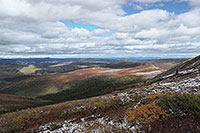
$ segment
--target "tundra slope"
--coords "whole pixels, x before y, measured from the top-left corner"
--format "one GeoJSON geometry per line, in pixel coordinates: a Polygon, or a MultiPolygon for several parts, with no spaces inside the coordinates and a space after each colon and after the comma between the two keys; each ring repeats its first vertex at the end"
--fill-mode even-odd
{"type": "Polygon", "coordinates": [[[0,114],[7,113],[5,112],[10,112],[18,110],[27,108],[40,106],[48,104],[50,102],[43,100],[31,98],[27,98],[13,95],[0,94],[0,114]]]}
{"type": "MultiPolygon", "coordinates": [[[[156,77],[156,81],[150,84],[151,80],[144,85],[140,87],[128,88],[125,90],[113,92],[113,93],[91,98],[79,100],[70,101],[58,104],[36,108],[29,110],[18,111],[18,112],[1,115],[0,120],[0,129],[4,132],[12,131],[27,132],[93,132],[133,132],[140,131],[142,125],[134,125],[127,120],[125,114],[126,110],[133,107],[136,108],[148,102],[152,101],[152,97],[158,98],[159,96],[166,95],[166,93],[171,93],[171,94],[179,92],[182,93],[189,93],[198,94],[200,91],[200,73],[199,56],[186,62],[180,65],[185,67],[182,67],[175,71],[166,74],[162,74],[162,79],[161,76],[156,77]],[[11,122],[9,118],[14,118],[11,122]]],[[[191,128],[199,130],[193,127],[191,128]]]]}
{"type": "MultiPolygon", "coordinates": [[[[30,97],[37,98],[35,97],[43,98],[47,99],[46,97],[50,97],[52,98],[57,97],[57,95],[63,97],[62,93],[67,95],[75,93],[73,90],[75,84],[81,83],[90,79],[94,81],[94,79],[98,79],[95,82],[99,81],[100,82],[101,81],[105,83],[104,79],[110,82],[118,80],[123,86],[125,84],[121,82],[121,80],[125,80],[134,81],[134,82],[126,83],[126,85],[129,84],[134,83],[136,80],[140,80],[142,78],[140,77],[146,78],[155,75],[164,71],[166,69],[162,69],[153,65],[145,65],[143,66],[134,67],[132,68],[120,69],[104,68],[98,67],[83,69],[70,72],[61,74],[45,75],[37,75],[23,76],[5,79],[3,80],[7,85],[1,89],[0,88],[0,93],[4,94],[8,94],[22,96],[30,97]],[[102,79],[102,76],[107,77],[107,78],[102,79]]],[[[94,85],[90,87],[88,88],[91,89],[91,93],[93,91],[91,87],[95,87],[94,85]]],[[[111,89],[112,89],[116,90],[114,85],[111,89]]],[[[54,99],[50,99],[48,98],[48,100],[56,100],[54,99]]],[[[105,94],[103,91],[101,94],[105,94]]],[[[92,96],[96,96],[98,94],[96,94],[92,96]]],[[[58,100],[61,101],[65,101],[63,100],[58,100]]],[[[66,100],[70,100],[70,97],[69,99],[66,100]]]]}

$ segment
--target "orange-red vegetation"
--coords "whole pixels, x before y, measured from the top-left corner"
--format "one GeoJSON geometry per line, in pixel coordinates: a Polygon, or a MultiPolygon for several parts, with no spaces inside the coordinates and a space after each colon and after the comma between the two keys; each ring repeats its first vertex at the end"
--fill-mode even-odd
{"type": "Polygon", "coordinates": [[[150,103],[152,104],[142,105],[136,108],[132,108],[128,110],[125,112],[126,116],[126,119],[131,122],[136,123],[149,123],[155,120],[162,119],[168,117],[169,115],[165,112],[158,106],[156,104],[150,103]]]}

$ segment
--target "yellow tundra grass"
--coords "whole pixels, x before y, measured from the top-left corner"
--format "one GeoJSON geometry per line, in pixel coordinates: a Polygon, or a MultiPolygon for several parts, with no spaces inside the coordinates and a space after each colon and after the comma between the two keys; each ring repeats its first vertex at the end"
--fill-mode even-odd
{"type": "Polygon", "coordinates": [[[36,73],[34,72],[41,69],[40,68],[36,68],[34,65],[30,65],[26,67],[23,67],[19,72],[26,74],[36,73]]]}

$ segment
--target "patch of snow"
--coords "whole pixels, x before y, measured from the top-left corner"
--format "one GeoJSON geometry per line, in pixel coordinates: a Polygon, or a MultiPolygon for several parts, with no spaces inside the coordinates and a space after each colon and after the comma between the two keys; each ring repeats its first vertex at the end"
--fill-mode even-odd
{"type": "Polygon", "coordinates": [[[174,74],[170,74],[168,75],[162,77],[165,78],[166,78],[174,76],[174,74]]]}
{"type": "Polygon", "coordinates": [[[198,69],[191,69],[187,70],[178,72],[180,74],[185,74],[193,72],[198,72],[200,70],[198,69]]]}
{"type": "Polygon", "coordinates": [[[130,96],[127,92],[125,93],[118,93],[117,96],[121,98],[119,99],[123,102],[127,102],[131,100],[130,96]]]}
{"type": "Polygon", "coordinates": [[[178,79],[175,81],[169,81],[167,80],[156,83],[153,84],[147,87],[145,87],[145,90],[148,90],[149,95],[150,94],[161,93],[170,92],[174,92],[189,93],[193,91],[198,92],[200,92],[200,77],[198,74],[197,76],[193,78],[189,78],[189,77],[185,79],[179,80],[178,79]]]}
{"type": "Polygon", "coordinates": [[[50,131],[50,130],[52,123],[47,124],[43,126],[40,126],[40,133],[60,133],[64,132],[71,133],[81,133],[87,131],[87,127],[89,126],[93,127],[94,126],[94,128],[90,128],[91,131],[88,131],[89,132],[99,133],[108,131],[112,132],[112,130],[113,128],[124,129],[128,131],[130,131],[135,132],[135,128],[133,128],[131,129],[130,125],[129,125],[127,120],[125,118],[123,119],[119,122],[113,121],[115,120],[109,120],[108,118],[100,117],[102,118],[98,118],[92,121],[85,121],[85,118],[82,118],[82,121],[78,123],[79,122],[73,122],[70,120],[65,120],[63,124],[62,123],[62,127],[53,131],[50,131]],[[96,126],[94,125],[98,125],[99,126],[96,126]],[[106,127],[110,126],[109,127],[109,128],[106,127]]]}

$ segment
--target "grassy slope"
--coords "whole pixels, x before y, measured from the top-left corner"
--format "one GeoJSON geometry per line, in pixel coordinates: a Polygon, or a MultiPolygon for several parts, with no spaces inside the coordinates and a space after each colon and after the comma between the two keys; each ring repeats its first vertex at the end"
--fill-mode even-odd
{"type": "Polygon", "coordinates": [[[40,68],[36,68],[34,65],[31,65],[24,67],[18,71],[24,74],[30,74],[34,73],[38,70],[40,70],[40,68]]]}
{"type": "Polygon", "coordinates": [[[132,86],[142,81],[142,77],[140,76],[126,76],[114,78],[106,76],[97,76],[99,77],[94,77],[81,80],[77,80],[69,83],[67,89],[54,94],[50,94],[38,97],[38,98],[48,100],[52,100],[52,102],[62,102],[71,100],[87,98],[104,94],[112,92],[121,89],[125,89],[121,87],[123,87],[127,85],[132,85],[132,86]]]}
{"type": "MultiPolygon", "coordinates": [[[[156,94],[159,88],[151,89],[147,89],[151,86],[145,86],[141,87],[134,87],[126,90],[115,92],[103,96],[90,98],[87,99],[71,101],[53,105],[36,108],[5,114],[0,117],[0,129],[5,132],[18,131],[27,132],[33,130],[38,131],[38,130],[42,131],[43,129],[39,128],[39,126],[47,124],[47,127],[50,126],[49,130],[55,130],[62,127],[66,124],[69,128],[65,127],[65,131],[69,131],[74,126],[78,125],[76,129],[73,130],[77,131],[83,128],[83,130],[90,131],[97,129],[97,131],[108,132],[132,132],[131,127],[135,125],[134,121],[130,121],[130,123],[123,122],[126,115],[126,111],[130,108],[138,108],[139,112],[138,111],[139,118],[142,117],[141,119],[147,118],[148,122],[151,122],[151,118],[152,117],[148,118],[148,113],[154,113],[149,116],[153,116],[156,121],[158,119],[156,125],[164,126],[167,119],[163,118],[159,118],[159,112],[153,112],[157,109],[161,109],[156,104],[160,98],[171,96],[174,96],[177,91],[172,89],[170,93],[164,89],[160,89],[162,90],[161,94],[156,94]],[[148,110],[147,105],[149,105],[153,103],[156,108],[153,108],[152,112],[148,110]],[[15,118],[11,122],[9,118],[15,118]],[[163,120],[163,123],[159,122],[163,120]],[[85,126],[81,126],[82,123],[85,126]]],[[[186,124],[191,124],[186,121],[177,121],[180,120],[188,120],[190,117],[191,123],[193,117],[187,116],[178,116],[176,120],[172,124],[166,123],[173,126],[174,130],[172,131],[181,131],[190,131],[190,129],[197,129],[195,125],[185,126],[189,129],[183,129],[184,127],[175,126],[175,125],[186,124]]],[[[181,82],[193,75],[199,75],[199,71],[195,71],[194,73],[190,73],[185,75],[179,75],[180,82],[181,82]]],[[[167,114],[170,116],[169,119],[173,118],[173,114],[167,114]]],[[[187,103],[187,97],[186,101],[179,101],[182,103],[187,103]]],[[[164,132],[171,128],[169,126],[167,130],[163,129],[163,133],[164,132]]],[[[147,123],[141,123],[140,126],[141,126],[147,123]]],[[[179,92],[183,92],[183,90],[179,89],[179,92]]],[[[195,82],[199,83],[199,79],[195,82]]],[[[175,76],[171,77],[175,79],[175,76]]],[[[185,89],[184,92],[188,92],[185,89]]],[[[134,116],[132,120],[135,120],[134,116]]],[[[197,101],[198,105],[200,103],[197,101]]],[[[199,124],[199,119],[197,121],[199,124]]],[[[153,86],[157,84],[151,85],[153,86]]]]}
{"type": "MultiPolygon", "coordinates": [[[[1,116],[0,117],[0,129],[5,132],[20,131],[28,132],[29,130],[33,128],[37,129],[40,125],[44,125],[45,123],[56,122],[61,122],[67,119],[73,119],[74,122],[78,122],[83,117],[87,117],[88,121],[95,119],[96,119],[101,116],[108,116],[115,117],[120,118],[118,117],[123,117],[123,113],[129,104],[133,104],[133,102],[122,102],[118,96],[113,98],[111,98],[106,96],[104,97],[95,97],[87,99],[71,101],[58,104],[41,107],[32,109],[28,109],[12,113],[5,114],[1,116]],[[11,118],[16,118],[11,121],[9,119],[11,118]]],[[[140,99],[140,97],[134,95],[134,99],[140,99]]],[[[135,103],[138,101],[134,101],[135,103]]]]}
{"type": "Polygon", "coordinates": [[[34,97],[43,93],[45,93],[45,88],[49,87],[49,81],[48,77],[42,76],[34,76],[26,77],[24,80],[23,76],[19,76],[21,77],[18,77],[17,82],[16,80],[15,82],[16,78],[7,79],[8,83],[10,80],[11,84],[6,87],[2,89],[1,89],[0,93],[5,94],[9,94],[21,96],[34,97]]]}
{"type": "Polygon", "coordinates": [[[17,110],[26,108],[39,106],[44,105],[48,103],[48,101],[36,99],[30,98],[21,97],[12,95],[8,95],[0,94],[0,114],[8,112],[15,111],[17,110]]]}
{"type": "MultiPolygon", "coordinates": [[[[163,69],[156,68],[156,69],[151,65],[147,65],[149,66],[134,67],[136,68],[120,69],[100,68],[93,68],[77,70],[75,71],[62,74],[44,75],[36,75],[28,76],[26,77],[22,76],[15,78],[6,79],[7,82],[11,82],[8,86],[1,89],[0,93],[6,94],[10,94],[14,95],[32,97],[40,97],[50,94],[48,95],[53,94],[60,93],[65,90],[65,94],[69,92],[67,92],[71,87],[71,89],[75,87],[69,82],[73,82],[77,80],[87,79],[87,78],[105,75],[107,75],[110,77],[115,78],[122,77],[128,75],[133,75],[137,73],[137,72],[150,71],[157,71],[157,69],[163,71],[163,69]]],[[[120,86],[111,86],[114,88],[108,88],[113,90],[120,86]]],[[[107,82],[111,82],[113,79],[111,81],[109,78],[107,82]]],[[[102,95],[105,92],[101,92],[102,95]]],[[[132,80],[136,80],[138,79],[134,79],[132,80]]],[[[112,91],[107,91],[110,92],[112,91]]],[[[99,94],[94,94],[97,95],[99,94]]]]}

